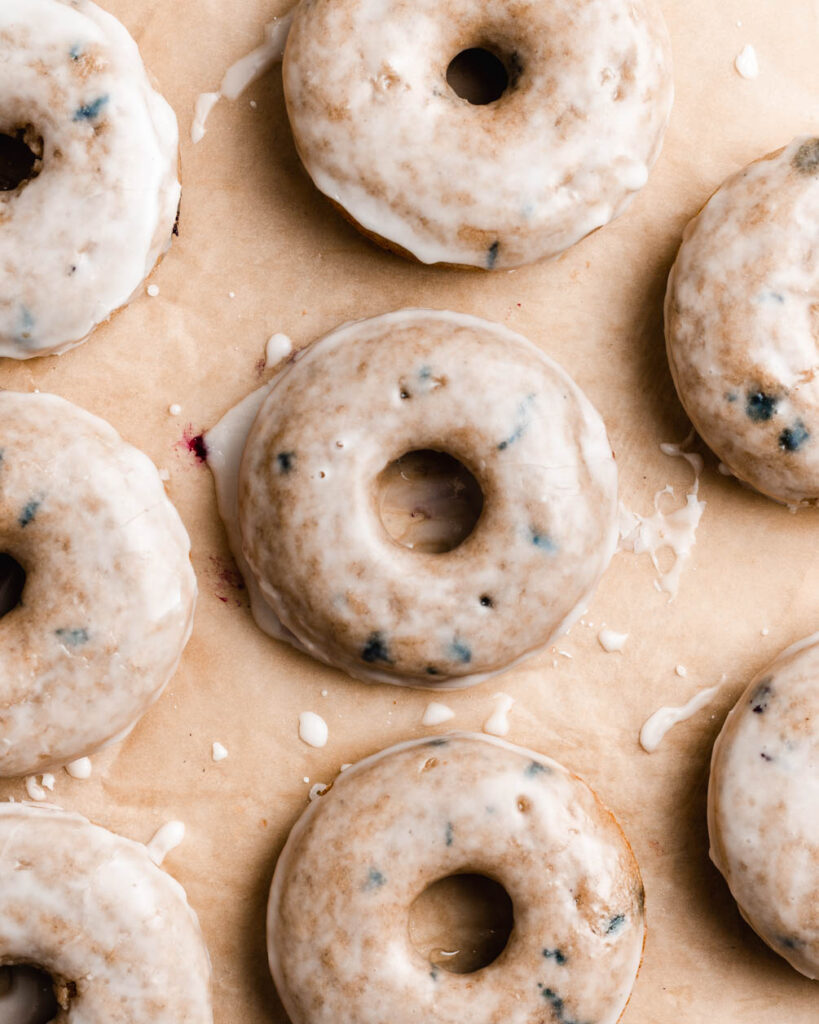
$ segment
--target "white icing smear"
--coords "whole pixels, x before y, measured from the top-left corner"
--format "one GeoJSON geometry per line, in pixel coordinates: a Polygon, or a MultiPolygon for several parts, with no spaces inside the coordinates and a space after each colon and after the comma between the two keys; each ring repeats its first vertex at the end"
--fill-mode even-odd
{"type": "Polygon", "coordinates": [[[228,750],[224,745],[217,741],[212,744],[212,760],[215,762],[220,762],[228,757],[228,750]]]}
{"type": "Polygon", "coordinates": [[[426,708],[422,720],[423,726],[433,726],[441,724],[453,718],[455,713],[450,707],[442,703],[436,702],[430,702],[426,708]]]}
{"type": "Polygon", "coordinates": [[[736,70],[741,77],[748,80],[756,79],[760,72],[758,58],[755,49],[751,44],[747,44],[736,58],[734,63],[736,70]]]}
{"type": "Polygon", "coordinates": [[[326,745],[328,738],[328,727],[324,719],[314,712],[306,711],[299,714],[299,736],[302,741],[313,747],[320,748],[326,745]]]}
{"type": "Polygon", "coordinates": [[[293,347],[291,339],[287,335],[280,333],[274,333],[265,345],[265,369],[271,369],[292,353],[293,347]]]}
{"type": "Polygon", "coordinates": [[[502,737],[508,734],[510,727],[508,715],[516,700],[507,694],[501,692],[495,694],[493,698],[497,703],[495,710],[482,727],[484,732],[491,735],[502,737]]]}
{"type": "Polygon", "coordinates": [[[628,633],[621,633],[608,628],[603,628],[598,634],[598,640],[601,646],[607,653],[622,652],[629,635],[628,633]]]}
{"type": "Polygon", "coordinates": [[[80,780],[86,780],[92,775],[92,763],[89,757],[82,757],[66,765],[65,770],[70,777],[80,780]]]}
{"type": "Polygon", "coordinates": [[[36,776],[28,776],[25,780],[25,788],[30,799],[36,801],[43,801],[48,797],[45,789],[41,784],[37,782],[36,776]]]}
{"type": "Polygon", "coordinates": [[[698,499],[699,483],[704,461],[699,454],[686,451],[694,437],[694,431],[680,444],[665,443],[660,445],[661,452],[671,457],[684,459],[692,468],[695,477],[692,488],[687,494],[684,506],[668,512],[661,511],[661,499],[665,494],[674,495],[673,489],[669,484],[654,495],[654,513],[650,516],[642,516],[620,505],[620,545],[622,550],[649,554],[659,577],[656,586],[673,600],[678,591],[682,571],[696,541],[696,531],[707,502],[698,499]],[[664,572],[660,568],[658,554],[664,547],[672,552],[674,561],[670,569],[664,572]]]}
{"type": "Polygon", "coordinates": [[[199,95],[194,106],[194,118],[191,129],[191,140],[196,145],[205,135],[208,116],[220,99],[224,98],[234,101],[255,81],[282,59],[293,15],[292,10],[282,17],[275,19],[265,26],[265,41],[258,47],[231,65],[224,75],[219,90],[215,92],[206,92],[199,95]]]}
{"type": "Polygon", "coordinates": [[[178,820],[171,820],[160,827],[152,838],[146,845],[147,852],[152,861],[157,865],[161,865],[167,855],[181,844],[185,836],[185,826],[183,822],[178,820]]]}
{"type": "Polygon", "coordinates": [[[685,705],[676,707],[662,707],[649,717],[643,725],[639,735],[640,743],[644,750],[650,753],[656,750],[669,730],[676,725],[690,718],[700,710],[709,704],[720,689],[725,679],[725,676],[719,684],[705,689],[694,695],[685,705]]]}

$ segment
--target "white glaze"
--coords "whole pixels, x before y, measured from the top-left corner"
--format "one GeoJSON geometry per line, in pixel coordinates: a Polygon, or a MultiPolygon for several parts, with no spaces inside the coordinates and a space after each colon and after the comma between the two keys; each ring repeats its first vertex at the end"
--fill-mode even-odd
{"type": "Polygon", "coordinates": [[[703,467],[702,456],[683,450],[693,441],[694,432],[680,444],[664,443],[660,445],[661,452],[671,457],[682,458],[691,466],[694,476],[693,486],[686,496],[685,505],[665,513],[661,507],[662,497],[667,494],[674,495],[674,489],[668,485],[654,494],[654,515],[644,516],[629,510],[621,504],[620,511],[620,548],[637,554],[648,553],[658,575],[657,588],[668,594],[671,601],[677,595],[683,569],[696,541],[696,532],[706,505],[706,501],[698,499],[700,475],[703,467]],[[664,572],[660,568],[658,553],[665,548],[673,552],[674,560],[671,568],[664,572]]]}
{"type": "Polygon", "coordinates": [[[597,637],[601,646],[606,653],[622,652],[629,635],[628,633],[621,633],[609,628],[605,628],[600,630],[597,637]]]}
{"type": "MultiPolygon", "coordinates": [[[[471,685],[545,646],[580,616],[616,544],[616,470],[602,420],[567,374],[521,336],[486,320],[442,311],[405,310],[342,327],[306,349],[280,373],[264,401],[248,437],[240,473],[238,505],[243,555],[266,601],[309,653],[362,679],[440,688],[471,685]],[[418,446],[449,451],[479,475],[489,496],[477,527],[461,545],[443,555],[418,554],[390,541],[374,514],[369,488],[387,463],[418,446]],[[280,451],[299,453],[296,472],[280,471],[280,451]],[[486,380],[504,376],[504,387],[486,403],[486,380]],[[413,401],[400,398],[404,385],[412,390],[413,401]],[[382,634],[391,651],[383,658],[382,634]]],[[[216,430],[217,461],[225,469],[216,491],[234,552],[238,544],[231,518],[236,507],[235,475],[228,471],[241,433],[259,403],[249,398],[205,436],[209,446],[216,430]]]]}
{"type": "Polygon", "coordinates": [[[688,702],[681,706],[665,706],[660,708],[649,717],[642,726],[639,737],[641,745],[646,752],[651,753],[658,748],[668,731],[676,725],[690,718],[712,701],[723,685],[724,680],[718,684],[702,690],[693,696],[688,702]]]}
{"type": "Polygon", "coordinates": [[[450,720],[454,717],[455,713],[450,707],[442,703],[436,702],[430,702],[425,709],[422,719],[423,726],[435,726],[450,720]]]}
{"type": "Polygon", "coordinates": [[[741,77],[747,80],[756,79],[759,75],[759,66],[757,54],[755,49],[751,44],[747,44],[734,60],[736,70],[741,77]]]}
{"type": "Polygon", "coordinates": [[[775,661],[756,675],[729,714],[714,747],[708,795],[708,821],[712,859],[724,876],[743,916],[767,944],[809,978],[819,979],[819,904],[815,898],[819,885],[819,798],[819,634],[814,634],[783,651],[775,661]]]}
{"type": "Polygon", "coordinates": [[[819,358],[817,352],[819,273],[819,138],[799,137],[779,151],[753,163],[728,178],[687,226],[668,284],[665,306],[665,331],[670,365],[680,399],[701,437],[739,480],[792,507],[819,503],[819,358]]]}
{"type": "Polygon", "coordinates": [[[88,0],[8,0],[0,5],[0,34],[3,38],[3,58],[0,62],[0,132],[12,132],[29,123],[44,137],[41,174],[12,192],[0,192],[0,355],[20,359],[64,351],[83,341],[98,324],[130,300],[170,242],[180,196],[177,174],[178,129],[173,111],[151,86],[135,43],[122,24],[88,0]]]}
{"type": "Polygon", "coordinates": [[[302,741],[313,747],[320,748],[326,745],[329,733],[327,724],[323,718],[314,712],[306,711],[299,714],[299,736],[302,741]]]}
{"type": "Polygon", "coordinates": [[[92,763],[89,757],[83,757],[71,762],[65,766],[65,770],[70,777],[79,780],[87,780],[92,775],[92,763]]]}
{"type": "Polygon", "coordinates": [[[212,760],[215,762],[219,762],[227,758],[229,753],[226,747],[220,742],[217,741],[212,744],[212,760]]]}
{"type": "Polygon", "coordinates": [[[489,268],[512,267],[561,252],[623,211],[647,177],[659,152],[673,97],[669,40],[661,12],[653,0],[588,0],[582,5],[534,0],[451,0],[444,10],[438,0],[316,0],[298,5],[285,52],[283,74],[288,113],[300,157],[317,187],[345,210],[361,228],[400,247],[425,264],[440,262],[489,268]],[[498,101],[478,107],[459,97],[445,81],[448,64],[463,48],[484,39],[513,65],[518,77],[498,101]]]}
{"type": "Polygon", "coordinates": [[[210,997],[210,964],[198,923],[180,885],[151,862],[144,846],[90,824],[78,815],[43,806],[0,804],[0,963],[17,962],[40,964],[56,981],[56,996],[64,1007],[57,1020],[80,1024],[103,1021],[107,1024],[212,1024],[210,997]],[[69,983],[76,985],[76,995],[70,993],[69,983]]]}
{"type": "Polygon", "coordinates": [[[183,822],[178,820],[170,820],[161,826],[145,846],[149,857],[157,866],[161,865],[168,854],[178,847],[184,841],[185,833],[185,826],[183,822]]]}
{"type": "Polygon", "coordinates": [[[54,395],[0,392],[0,478],[0,549],[13,555],[28,571],[21,603],[0,620],[0,776],[23,775],[62,765],[96,751],[129,730],[159,695],[172,675],[191,630],[196,591],[187,535],[150,459],[123,441],[109,424],[54,395]]]}
{"type": "Polygon", "coordinates": [[[191,129],[191,140],[196,145],[205,135],[208,116],[221,97],[234,101],[255,81],[282,59],[293,15],[293,10],[282,17],[273,20],[265,26],[265,41],[258,47],[232,64],[225,73],[218,91],[202,93],[197,98],[194,108],[194,117],[191,129]]]}
{"type": "Polygon", "coordinates": [[[268,907],[267,930],[270,967],[291,1024],[393,1024],[489,1022],[520,1024],[557,1019],[615,1024],[623,1010],[639,966],[644,934],[641,881],[633,856],[616,823],[584,783],[549,758],[489,737],[460,733],[403,743],[366,759],[337,777],[331,790],[308,806],[291,832],[276,867],[268,907]],[[515,926],[503,955],[476,974],[458,975],[435,969],[411,944],[408,922],[410,904],[432,881],[463,871],[483,873],[501,882],[515,906],[515,926]]]}
{"type": "Polygon", "coordinates": [[[482,727],[484,732],[490,735],[501,737],[508,735],[510,728],[508,715],[516,701],[509,695],[501,692],[494,695],[492,699],[497,702],[495,708],[490,716],[484,723],[482,727]]]}

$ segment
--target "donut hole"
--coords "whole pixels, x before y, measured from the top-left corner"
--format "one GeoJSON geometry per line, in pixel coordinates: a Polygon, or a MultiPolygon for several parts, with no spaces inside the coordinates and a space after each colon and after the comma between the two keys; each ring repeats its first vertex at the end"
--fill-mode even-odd
{"type": "Polygon", "coordinates": [[[446,79],[449,86],[458,96],[473,105],[486,105],[496,101],[503,95],[510,83],[510,76],[504,61],[490,50],[482,47],[472,47],[459,52],[450,62],[447,68],[446,79]]]}
{"type": "Polygon", "coordinates": [[[57,1019],[61,1008],[57,999],[54,980],[48,972],[36,966],[25,964],[0,967],[0,1021],[12,1021],[16,1024],[47,1024],[57,1019]]]}
{"type": "Polygon", "coordinates": [[[450,551],[460,545],[473,531],[482,512],[484,500],[481,488],[473,474],[458,460],[446,452],[425,449],[408,452],[386,466],[379,475],[376,484],[376,504],[381,522],[388,535],[395,543],[415,551],[438,554],[450,551]]]}
{"type": "Polygon", "coordinates": [[[30,125],[9,133],[0,133],[0,191],[14,191],[37,177],[42,167],[43,140],[30,125]]]}
{"type": "Polygon", "coordinates": [[[464,873],[447,876],[430,885],[414,900],[409,912],[409,933],[411,942],[420,955],[431,964],[434,970],[439,968],[455,974],[473,973],[487,966],[497,959],[506,947],[514,925],[513,904],[505,888],[498,882],[482,874],[464,873]]]}
{"type": "Polygon", "coordinates": [[[10,554],[0,553],[0,618],[6,615],[21,603],[22,595],[25,584],[26,576],[25,570],[10,554]]]}

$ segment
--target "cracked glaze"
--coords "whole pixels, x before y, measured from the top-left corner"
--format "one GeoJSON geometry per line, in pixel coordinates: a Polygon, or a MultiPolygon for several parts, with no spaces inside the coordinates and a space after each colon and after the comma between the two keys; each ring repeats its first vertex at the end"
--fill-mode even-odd
{"type": "Polygon", "coordinates": [[[362,761],[339,776],[329,792],[312,803],[297,822],[277,863],[268,906],[268,953],[274,979],[292,1024],[407,1024],[423,1019],[449,1024],[470,1020],[503,1023],[614,1024],[623,1012],[638,970],[644,941],[643,887],[634,855],[614,818],[585,784],[553,760],[498,740],[473,734],[457,733],[400,744],[362,761]],[[458,873],[480,873],[496,880],[506,889],[514,908],[514,927],[505,949],[493,963],[472,974],[454,974],[434,968],[411,944],[408,921],[411,903],[434,881],[458,873]]]}
{"type": "Polygon", "coordinates": [[[173,110],[151,86],[134,40],[117,20],[87,0],[5,0],[0,6],[0,97],[0,133],[11,134],[30,126],[27,136],[43,138],[39,175],[10,191],[0,192],[0,355],[21,359],[65,351],[84,340],[95,327],[128,302],[170,242],[180,196],[177,174],[178,130],[173,110]]]}
{"type": "Polygon", "coordinates": [[[429,687],[472,685],[541,648],[578,616],[614,553],[617,531],[616,469],[604,426],[596,410],[564,371],[521,336],[497,324],[466,315],[426,310],[405,310],[341,327],[312,346],[276,378],[250,432],[240,470],[238,505],[244,555],[266,601],[304,650],[358,678],[429,687]],[[443,554],[425,554],[392,542],[377,515],[374,482],[386,465],[411,450],[446,450],[475,475],[484,494],[484,509],[474,530],[459,546],[443,554]],[[489,393],[487,381],[503,382],[489,393]]]}
{"type": "Polygon", "coordinates": [[[802,137],[728,178],[687,228],[669,280],[665,313],[668,355],[678,394],[699,434],[736,476],[763,493],[791,505],[819,503],[819,139],[802,137]]]}
{"type": "Polygon", "coordinates": [[[150,860],[146,847],[94,825],[78,815],[50,807],[3,803],[0,807],[0,965],[24,963],[42,967],[52,975],[61,1007],[54,1024],[154,1024],[159,1021],[177,1024],[212,1024],[210,993],[210,964],[197,919],[180,885],[150,860]]]}
{"type": "Polygon", "coordinates": [[[714,747],[708,796],[708,820],[712,859],[724,876],[744,918],[768,945],[809,978],[819,978],[819,738],[819,632],[788,649],[753,679],[730,713],[714,747]]]}
{"type": "Polygon", "coordinates": [[[644,184],[659,152],[673,97],[669,36],[655,0],[583,0],[571,3],[536,0],[455,0],[444,7],[436,0],[304,0],[297,8],[285,51],[283,74],[288,112],[299,154],[314,183],[366,233],[424,263],[440,262],[498,270],[554,256],[618,215],[644,184]],[[481,46],[497,52],[507,66],[511,84],[499,100],[486,105],[472,105],[446,84],[447,65],[460,51],[481,46]]]}
{"type": "Polygon", "coordinates": [[[0,619],[0,776],[29,775],[92,753],[128,730],[159,695],[175,669],[191,628],[196,591],[187,534],[150,459],[122,440],[110,425],[55,395],[0,392],[0,552],[16,558],[27,574],[20,604],[0,619]]]}

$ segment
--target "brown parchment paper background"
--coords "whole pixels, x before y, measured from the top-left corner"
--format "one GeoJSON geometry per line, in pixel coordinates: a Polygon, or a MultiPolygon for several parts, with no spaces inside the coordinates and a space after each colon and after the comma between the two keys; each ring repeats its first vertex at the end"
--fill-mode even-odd
{"type": "MultiPolygon", "coordinates": [[[[647,186],[624,217],[551,263],[490,275],[415,267],[368,244],[320,199],[298,164],[284,113],[280,70],[276,67],[235,103],[220,102],[198,147],[188,139],[197,94],[216,88],[226,67],[261,42],[264,22],[286,12],[288,0],[103,0],[137,38],[147,64],[178,114],[182,139],[183,195],[180,236],[152,279],[162,290],[158,298],[141,297],[77,351],[20,365],[0,360],[0,387],[54,391],[104,417],[171,474],[167,488],[190,532],[201,593],[192,640],[169,690],[125,742],[93,758],[94,775],[83,783],[58,773],[54,800],[130,837],[144,841],[169,817],[184,819],[188,836],[165,864],[184,885],[200,917],[214,963],[215,1016],[218,1024],[285,1022],[266,969],[264,904],[276,857],[314,782],[332,780],[340,766],[400,740],[449,727],[480,729],[499,689],[515,697],[509,739],[552,755],[583,776],[617,814],[635,848],[646,882],[649,931],[644,963],[624,1020],[628,1024],[750,1024],[765,1020],[807,1024],[819,1017],[819,990],[765,947],[743,923],[707,852],[705,799],[710,747],[726,713],[750,677],[784,646],[819,628],[819,514],[794,514],[718,475],[716,460],[708,455],[700,495],[708,502],[677,600],[656,592],[648,556],[617,555],[588,612],[594,630],[578,625],[560,645],[573,659],[545,654],[487,684],[442,698],[457,712],[454,721],[433,731],[420,726],[429,693],[353,682],[261,634],[235,586],[209,473],[180,443],[184,428],[197,435],[267,376],[258,366],[267,337],[281,330],[299,347],[343,321],[410,305],[450,308],[499,320],[531,338],[565,366],[601,410],[616,452],[625,504],[646,514],[654,492],[667,483],[687,487],[689,467],[660,453],[658,443],[683,439],[689,427],[674,392],[664,353],[661,310],[665,282],[683,227],[725,175],[801,133],[819,130],[819,4],[814,0],[662,0],[674,44],[677,98],[663,154],[647,186]],[[661,704],[680,704],[725,672],[729,680],[713,705],[673,731],[654,755],[644,753],[636,741],[642,721],[661,704]],[[329,723],[330,743],[316,751],[298,740],[297,715],[304,710],[318,711],[329,723]],[[733,70],[733,59],[748,41],[759,51],[761,77],[745,82],[733,70]],[[623,654],[605,654],[595,639],[600,622],[630,634],[623,654]],[[214,739],[226,744],[230,757],[217,765],[210,758],[214,739]],[[184,409],[177,419],[166,412],[175,401],[184,409]]],[[[26,796],[20,780],[0,785],[0,798],[26,796]]]]}

